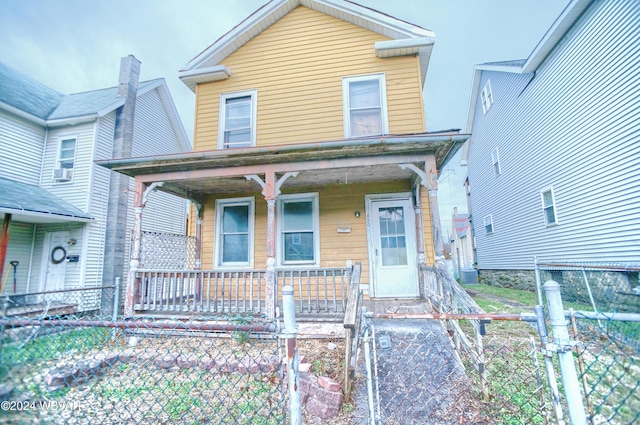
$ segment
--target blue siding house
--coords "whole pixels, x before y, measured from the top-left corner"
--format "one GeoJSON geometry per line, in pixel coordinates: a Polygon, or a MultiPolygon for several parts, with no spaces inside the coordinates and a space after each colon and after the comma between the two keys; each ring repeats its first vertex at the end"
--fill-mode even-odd
{"type": "Polygon", "coordinates": [[[534,256],[561,261],[636,263],[640,260],[640,3],[636,0],[572,0],[527,59],[513,61],[486,63],[475,67],[466,133],[473,133],[463,152],[463,163],[468,164],[468,183],[478,267],[487,277],[492,271],[531,270],[534,266],[534,256]]]}

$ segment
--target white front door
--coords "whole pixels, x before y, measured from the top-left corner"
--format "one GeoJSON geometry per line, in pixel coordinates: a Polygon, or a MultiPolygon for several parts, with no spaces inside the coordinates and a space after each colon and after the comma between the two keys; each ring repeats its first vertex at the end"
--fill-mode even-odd
{"type": "Polygon", "coordinates": [[[373,284],[373,296],[378,298],[383,297],[419,297],[418,278],[416,264],[416,254],[415,219],[410,197],[402,199],[383,199],[369,198],[368,207],[368,216],[371,263],[371,274],[370,278],[373,284]]]}
{"type": "Polygon", "coordinates": [[[45,240],[49,242],[45,244],[44,259],[44,275],[42,280],[41,291],[51,291],[64,289],[65,285],[66,263],[66,256],[69,238],[69,231],[48,232],[45,236],[45,240]]]}

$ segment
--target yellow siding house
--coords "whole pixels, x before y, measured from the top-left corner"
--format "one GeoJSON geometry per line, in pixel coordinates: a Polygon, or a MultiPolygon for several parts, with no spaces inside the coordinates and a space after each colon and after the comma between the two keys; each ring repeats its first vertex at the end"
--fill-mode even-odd
{"type": "Polygon", "coordinates": [[[300,312],[341,312],[344,304],[345,279],[350,264],[362,263],[361,284],[371,298],[417,298],[424,295],[425,274],[443,252],[436,196],[438,172],[468,137],[454,132],[427,132],[422,93],[435,35],[430,31],[351,2],[335,0],[272,0],[205,49],[179,72],[180,79],[196,94],[194,152],[149,158],[101,161],[101,165],[136,178],[137,219],[142,220],[146,194],[151,190],[162,190],[193,200],[190,230],[196,241],[196,259],[192,271],[148,270],[140,262],[139,244],[134,242],[127,311],[168,309],[208,311],[263,311],[274,316],[279,290],[285,282],[294,286],[300,312]]]}

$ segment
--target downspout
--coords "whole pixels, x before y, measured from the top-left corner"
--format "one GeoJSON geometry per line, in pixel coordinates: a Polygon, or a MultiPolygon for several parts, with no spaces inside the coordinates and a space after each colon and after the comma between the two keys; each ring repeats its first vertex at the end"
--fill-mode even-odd
{"type": "Polygon", "coordinates": [[[30,284],[32,275],[32,271],[33,259],[35,248],[35,243],[37,231],[37,223],[34,223],[32,235],[32,239],[30,251],[28,271],[27,279],[26,290],[25,292],[29,293],[30,284]]]}

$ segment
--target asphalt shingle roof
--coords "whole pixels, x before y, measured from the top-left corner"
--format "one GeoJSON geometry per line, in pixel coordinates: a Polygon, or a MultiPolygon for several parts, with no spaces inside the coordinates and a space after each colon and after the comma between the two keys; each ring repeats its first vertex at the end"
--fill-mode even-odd
{"type": "Polygon", "coordinates": [[[0,208],[12,209],[12,210],[45,214],[84,219],[93,219],[90,215],[43,189],[39,187],[0,177],[0,192],[2,195],[0,198],[0,208]]]}
{"type": "Polygon", "coordinates": [[[20,110],[41,119],[46,119],[55,109],[59,104],[64,95],[50,88],[11,68],[0,62],[0,101],[20,110]]]}

